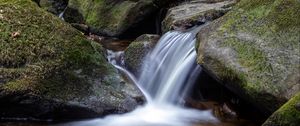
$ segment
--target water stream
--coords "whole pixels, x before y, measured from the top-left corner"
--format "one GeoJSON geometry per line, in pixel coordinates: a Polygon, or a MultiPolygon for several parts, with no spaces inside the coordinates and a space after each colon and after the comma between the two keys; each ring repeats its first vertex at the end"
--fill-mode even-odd
{"type": "Polygon", "coordinates": [[[203,123],[217,123],[218,121],[209,110],[199,110],[187,108],[183,106],[185,96],[196,79],[192,76],[202,71],[196,63],[195,41],[196,29],[185,33],[174,31],[169,32],[162,36],[158,43],[151,53],[146,56],[143,63],[142,72],[141,76],[137,79],[125,69],[123,68],[124,64],[124,60],[122,58],[123,52],[115,52],[108,50],[108,60],[119,70],[127,74],[130,79],[135,83],[145,95],[147,100],[146,104],[137,108],[133,111],[125,114],[111,115],[104,118],[70,123],[62,125],[77,126],[184,126],[195,125],[203,123]]]}

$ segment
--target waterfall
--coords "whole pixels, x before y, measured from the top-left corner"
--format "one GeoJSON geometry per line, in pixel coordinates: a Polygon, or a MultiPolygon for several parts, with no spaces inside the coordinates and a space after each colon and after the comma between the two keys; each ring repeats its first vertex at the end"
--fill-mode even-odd
{"type": "Polygon", "coordinates": [[[146,57],[144,61],[144,65],[142,68],[142,73],[139,82],[150,95],[153,102],[160,103],[179,104],[184,97],[187,92],[189,87],[196,81],[189,77],[191,73],[200,72],[200,67],[196,63],[195,38],[195,33],[191,32],[183,33],[175,31],[167,33],[161,38],[153,51],[146,57]]]}
{"type": "Polygon", "coordinates": [[[137,108],[133,111],[125,114],[114,115],[110,115],[104,118],[71,123],[64,125],[77,126],[189,126],[206,123],[214,123],[219,121],[213,116],[211,111],[207,110],[206,111],[187,108],[183,107],[183,100],[189,89],[196,79],[193,75],[197,75],[201,71],[200,67],[196,64],[195,39],[196,34],[199,28],[196,28],[186,33],[175,31],[171,31],[163,35],[154,49],[145,57],[142,68],[142,73],[139,79],[135,79],[132,74],[122,67],[122,61],[116,61],[124,53],[120,52],[113,52],[108,49],[108,60],[117,68],[128,75],[138,86],[145,95],[147,99],[147,103],[144,105],[137,108]]]}

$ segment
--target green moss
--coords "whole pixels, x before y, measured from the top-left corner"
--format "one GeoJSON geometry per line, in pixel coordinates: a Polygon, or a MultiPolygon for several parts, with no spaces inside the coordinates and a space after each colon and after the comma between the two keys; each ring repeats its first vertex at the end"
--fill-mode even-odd
{"type": "Polygon", "coordinates": [[[92,26],[98,28],[104,29],[104,28],[108,29],[112,31],[116,31],[118,28],[123,27],[124,23],[123,25],[124,20],[128,20],[124,17],[135,4],[134,2],[130,1],[125,1],[120,3],[116,3],[116,1],[112,1],[110,2],[103,0],[97,0],[92,2],[88,0],[85,0],[78,2],[78,0],[70,0],[70,2],[69,7],[73,8],[77,8],[79,11],[83,16],[87,25],[92,26]]]}
{"type": "Polygon", "coordinates": [[[130,70],[131,68],[131,70],[136,72],[141,68],[143,60],[143,59],[145,55],[146,51],[144,47],[143,48],[144,43],[142,42],[132,42],[126,50],[125,52],[126,58],[125,56],[126,63],[130,70]]]}
{"type": "Polygon", "coordinates": [[[273,26],[271,25],[278,27],[278,30],[283,30],[291,28],[293,28],[296,26],[300,26],[300,22],[296,16],[294,16],[299,14],[299,10],[300,4],[299,6],[299,1],[295,0],[275,0],[277,1],[271,0],[256,0],[252,1],[244,0],[240,2],[239,6],[244,9],[244,11],[251,13],[257,12],[255,13],[257,14],[251,14],[254,15],[260,19],[264,20],[270,24],[266,25],[273,26]]]}
{"type": "MultiPolygon", "coordinates": [[[[124,23],[124,19],[123,17],[124,15],[128,15],[128,14],[135,4],[131,1],[125,1],[120,4],[115,5],[111,11],[112,15],[112,20],[111,18],[112,24],[112,25],[108,27],[117,28],[119,28],[123,26],[123,27],[127,25],[125,21],[124,23]]],[[[127,20],[126,17],[125,20],[127,20]]]]}
{"type": "MultiPolygon", "coordinates": [[[[240,75],[236,77],[241,79],[243,83],[241,83],[242,87],[248,91],[249,95],[255,95],[255,93],[251,93],[251,91],[260,91],[261,89],[268,88],[268,90],[271,90],[276,91],[276,88],[268,84],[270,80],[270,78],[263,78],[259,76],[260,74],[269,73],[273,73],[273,70],[271,64],[269,64],[266,55],[263,51],[259,50],[250,42],[246,42],[242,40],[238,40],[240,39],[234,37],[230,38],[227,38],[222,44],[222,46],[229,47],[230,47],[236,51],[237,53],[238,62],[245,68],[247,68],[247,73],[236,71],[232,73],[237,73],[240,75]]],[[[226,75],[223,76],[233,75],[235,74],[225,72],[226,73],[222,73],[226,75]]],[[[231,69],[233,68],[228,68],[231,69]]]]}
{"type": "Polygon", "coordinates": [[[233,48],[238,54],[239,63],[244,66],[250,69],[249,70],[249,71],[262,72],[264,71],[271,72],[265,67],[269,66],[267,62],[267,58],[265,56],[264,52],[261,51],[254,47],[251,43],[243,42],[237,38],[233,37],[234,38],[227,38],[225,42],[222,43],[223,46],[228,46],[233,48]]]}
{"type": "Polygon", "coordinates": [[[153,0],[127,0],[123,1],[117,0],[98,0],[94,1],[86,0],[81,1],[77,0],[70,0],[68,7],[64,16],[67,22],[76,23],[84,23],[90,27],[90,31],[96,34],[103,34],[109,36],[118,36],[124,32],[132,26],[135,25],[147,16],[156,10],[156,6],[153,2],[153,0]]]}
{"type": "Polygon", "coordinates": [[[229,13],[230,17],[227,17],[228,20],[224,23],[223,28],[225,29],[229,29],[229,26],[232,30],[232,26],[237,26],[236,28],[242,29],[245,30],[251,30],[256,33],[260,33],[264,34],[263,30],[264,31],[271,30],[270,32],[275,31],[285,31],[292,28],[292,29],[299,28],[300,24],[300,22],[297,17],[296,15],[299,15],[299,7],[300,9],[299,1],[295,0],[256,0],[252,1],[248,0],[242,0],[238,4],[235,10],[234,10],[229,13]],[[235,19],[233,18],[229,18],[231,17],[235,17],[235,19]],[[248,24],[249,25],[244,25],[244,24],[248,24]]]}
{"type": "Polygon", "coordinates": [[[269,118],[263,125],[264,126],[298,126],[300,123],[300,110],[296,108],[296,105],[297,103],[299,108],[300,100],[300,94],[299,92],[296,96],[291,99],[279,109],[274,113],[269,118]]]}
{"type": "Polygon", "coordinates": [[[117,83],[110,76],[114,76],[116,72],[111,65],[108,64],[102,54],[102,47],[96,43],[88,41],[84,35],[59,19],[59,18],[47,13],[30,0],[0,0],[0,19],[0,72],[0,83],[4,83],[0,87],[8,91],[14,92],[21,91],[28,91],[34,94],[44,94],[44,96],[67,99],[77,96],[77,97],[87,95],[91,88],[91,83],[98,79],[104,83],[110,84],[117,83]],[[104,78],[109,75],[108,79],[104,78]]]}
{"type": "Polygon", "coordinates": [[[220,34],[228,33],[230,37],[221,45],[226,46],[233,47],[236,52],[237,52],[238,56],[239,63],[243,66],[248,69],[248,74],[254,79],[252,80],[260,79],[259,85],[265,86],[264,84],[270,81],[272,78],[263,78],[259,76],[255,76],[255,74],[259,73],[263,74],[268,73],[274,74],[274,70],[273,66],[269,62],[266,53],[261,50],[257,47],[253,41],[274,41],[271,46],[274,48],[280,48],[288,46],[296,49],[299,48],[299,35],[294,34],[300,31],[300,20],[296,18],[299,16],[299,11],[300,5],[298,1],[292,0],[275,0],[277,1],[269,0],[256,0],[252,1],[246,0],[242,0],[238,5],[237,9],[233,10],[226,18],[226,20],[220,29],[224,32],[220,34]],[[251,33],[255,39],[251,40],[244,40],[237,36],[238,33],[251,33]]]}
{"type": "MultiPolygon", "coordinates": [[[[296,73],[299,73],[299,68],[300,46],[299,41],[300,25],[299,14],[300,6],[299,1],[295,0],[241,0],[233,9],[224,16],[215,22],[209,27],[211,31],[208,31],[209,40],[217,40],[216,43],[220,50],[231,48],[230,55],[231,57],[222,58],[216,57],[216,54],[201,54],[200,60],[204,65],[208,63],[207,67],[211,67],[211,71],[224,80],[228,80],[226,83],[230,85],[236,89],[241,91],[256,104],[260,105],[264,109],[270,112],[274,111],[290,98],[288,91],[292,86],[297,85],[299,81],[288,79],[296,73]],[[212,62],[220,59],[225,61],[219,61],[219,64],[212,62]],[[233,80],[239,80],[238,82],[233,80]],[[212,55],[213,57],[208,57],[212,55]]],[[[227,53],[221,51],[218,53],[227,53]]],[[[202,46],[205,44],[201,44],[198,46],[202,46]]]]}
{"type": "Polygon", "coordinates": [[[127,68],[137,76],[139,76],[141,72],[140,70],[143,64],[143,60],[149,52],[153,49],[160,37],[157,35],[145,34],[140,36],[127,47],[125,51],[125,59],[127,68]]]}
{"type": "Polygon", "coordinates": [[[46,10],[52,6],[52,3],[50,1],[46,0],[40,0],[38,4],[44,9],[46,10]]]}

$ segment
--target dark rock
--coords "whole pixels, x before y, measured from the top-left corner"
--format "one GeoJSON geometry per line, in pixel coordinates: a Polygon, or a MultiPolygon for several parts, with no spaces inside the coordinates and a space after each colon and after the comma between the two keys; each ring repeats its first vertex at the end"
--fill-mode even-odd
{"type": "Polygon", "coordinates": [[[125,51],[125,62],[127,69],[129,69],[132,73],[138,77],[141,72],[140,70],[141,66],[142,68],[143,60],[150,51],[154,48],[160,37],[161,36],[155,35],[146,34],[139,37],[129,45],[127,49],[125,51]]]}
{"type": "Polygon", "coordinates": [[[201,30],[198,34],[197,40],[198,54],[198,63],[203,65],[208,71],[212,75],[216,76],[225,86],[240,96],[261,108],[261,110],[269,114],[276,110],[295,94],[300,91],[300,63],[300,49],[299,45],[300,37],[298,33],[300,33],[300,23],[298,10],[300,9],[299,1],[292,0],[284,1],[279,0],[263,1],[241,0],[232,10],[222,17],[212,22],[201,30]]]}
{"type": "Polygon", "coordinates": [[[297,103],[296,103],[295,107],[299,112],[300,110],[300,102],[299,102],[297,103]]]}
{"type": "Polygon", "coordinates": [[[70,25],[74,26],[73,27],[81,31],[86,34],[89,34],[89,27],[88,26],[84,24],[79,24],[75,23],[70,25]]]}
{"type": "Polygon", "coordinates": [[[74,119],[101,116],[114,113],[123,113],[132,110],[137,106],[139,101],[136,100],[141,94],[135,86],[129,83],[125,83],[115,68],[107,62],[104,56],[103,49],[100,45],[94,42],[87,40],[83,34],[64,22],[40,8],[30,0],[0,0],[0,14],[2,18],[0,28],[1,43],[0,50],[0,114],[1,118],[25,118],[56,119],[60,120],[67,119],[74,119]],[[11,34],[19,31],[18,37],[12,37],[11,34]]]}
{"type": "Polygon", "coordinates": [[[65,8],[66,8],[68,4],[68,0],[37,0],[39,1],[35,1],[40,5],[40,7],[56,15],[58,15],[63,12],[65,8]]]}

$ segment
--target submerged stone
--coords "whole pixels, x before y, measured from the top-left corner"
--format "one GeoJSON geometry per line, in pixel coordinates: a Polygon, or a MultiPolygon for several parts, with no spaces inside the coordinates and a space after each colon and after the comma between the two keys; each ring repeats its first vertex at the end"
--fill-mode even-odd
{"type": "Polygon", "coordinates": [[[124,82],[114,67],[107,62],[104,56],[103,49],[100,45],[94,42],[87,40],[83,34],[61,20],[57,17],[46,12],[30,0],[0,0],[0,61],[0,118],[28,118],[51,119],[71,119],[101,116],[113,113],[123,113],[134,109],[137,103],[133,95],[138,90],[133,86],[124,82]]]}

